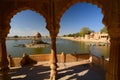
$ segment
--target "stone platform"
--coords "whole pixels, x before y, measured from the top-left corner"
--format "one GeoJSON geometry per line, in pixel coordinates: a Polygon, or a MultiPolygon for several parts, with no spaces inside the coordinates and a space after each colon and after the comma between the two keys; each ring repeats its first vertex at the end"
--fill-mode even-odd
{"type": "MultiPolygon", "coordinates": [[[[64,63],[59,63],[58,66],[59,66],[58,69],[58,80],[105,80],[105,77],[104,72],[105,71],[101,70],[100,69],[101,73],[94,70],[89,64],[90,64],[89,62],[85,60],[85,61],[74,62],[64,63]]],[[[11,76],[12,80],[49,80],[49,76],[50,72],[49,62],[38,62],[38,63],[34,65],[30,65],[25,67],[17,67],[11,68],[11,72],[8,74],[11,76]]]]}

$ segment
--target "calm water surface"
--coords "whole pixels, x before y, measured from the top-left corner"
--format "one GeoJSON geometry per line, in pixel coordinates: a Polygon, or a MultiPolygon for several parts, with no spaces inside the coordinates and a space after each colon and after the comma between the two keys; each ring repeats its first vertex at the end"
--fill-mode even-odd
{"type": "MultiPolygon", "coordinates": [[[[73,53],[75,52],[79,54],[82,53],[89,53],[87,52],[91,51],[91,53],[99,57],[103,55],[105,58],[108,58],[109,54],[109,47],[103,46],[91,46],[85,45],[87,44],[83,42],[79,42],[68,40],[58,38],[56,42],[57,48],[57,53],[59,53],[63,52],[67,54],[68,53],[73,53]]],[[[22,55],[25,51],[26,54],[45,54],[50,53],[51,47],[51,41],[49,38],[45,38],[47,39],[43,39],[43,41],[50,43],[50,45],[48,47],[42,48],[32,48],[18,47],[14,47],[14,45],[19,44],[24,44],[29,43],[32,41],[30,40],[7,40],[6,42],[7,48],[7,52],[9,55],[10,53],[12,57],[22,57],[22,55]]]]}

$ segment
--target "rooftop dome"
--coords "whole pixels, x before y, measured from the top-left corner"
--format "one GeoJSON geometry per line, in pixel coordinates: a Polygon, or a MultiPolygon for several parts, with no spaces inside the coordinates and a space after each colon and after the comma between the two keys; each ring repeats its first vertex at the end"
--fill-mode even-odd
{"type": "Polygon", "coordinates": [[[41,34],[39,32],[36,32],[35,31],[34,36],[38,36],[41,37],[41,34]]]}

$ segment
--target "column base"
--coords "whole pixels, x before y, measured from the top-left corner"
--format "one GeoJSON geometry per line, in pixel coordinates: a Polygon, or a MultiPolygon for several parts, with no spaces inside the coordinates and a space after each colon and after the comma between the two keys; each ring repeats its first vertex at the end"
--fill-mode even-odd
{"type": "Polygon", "coordinates": [[[50,77],[50,79],[48,80],[57,80],[57,78],[55,77],[50,77]]]}
{"type": "Polygon", "coordinates": [[[50,80],[57,80],[57,64],[52,64],[50,65],[51,71],[50,76],[50,80]]]}
{"type": "Polygon", "coordinates": [[[57,80],[57,70],[51,70],[50,79],[51,80],[57,80]]]}

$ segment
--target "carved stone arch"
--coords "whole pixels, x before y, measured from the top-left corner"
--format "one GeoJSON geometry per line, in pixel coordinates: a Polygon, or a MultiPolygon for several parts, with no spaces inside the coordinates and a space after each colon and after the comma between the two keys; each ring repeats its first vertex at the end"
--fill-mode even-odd
{"type": "MultiPolygon", "coordinates": [[[[37,9],[32,7],[20,6],[21,7],[17,7],[15,8],[10,10],[8,15],[6,17],[7,23],[10,27],[11,28],[10,24],[11,20],[14,16],[15,15],[19,12],[23,11],[24,10],[30,10],[34,11],[39,14],[42,15],[45,20],[46,24],[46,27],[48,23],[48,18],[44,11],[40,10],[37,9]]],[[[45,28],[47,29],[47,27],[45,28]]]]}
{"type": "Polygon", "coordinates": [[[103,11],[104,13],[103,5],[102,1],[96,0],[70,0],[69,2],[65,3],[65,6],[63,6],[58,14],[58,17],[57,17],[60,23],[60,21],[62,16],[65,12],[66,11],[72,6],[77,3],[80,2],[85,2],[93,4],[98,6],[98,7],[102,9],[102,12],[100,12],[104,15],[103,11]]]}

